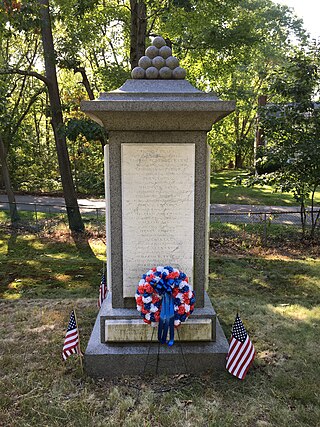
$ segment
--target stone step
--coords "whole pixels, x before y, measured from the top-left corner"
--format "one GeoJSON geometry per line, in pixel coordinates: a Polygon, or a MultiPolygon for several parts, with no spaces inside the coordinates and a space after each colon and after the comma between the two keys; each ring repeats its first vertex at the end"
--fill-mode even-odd
{"type": "Polygon", "coordinates": [[[120,377],[124,375],[141,375],[145,373],[164,374],[173,374],[186,373],[199,374],[205,372],[212,372],[224,369],[226,362],[226,357],[228,350],[228,343],[218,320],[216,318],[216,341],[200,342],[185,342],[181,343],[177,342],[171,347],[154,343],[101,343],[100,336],[100,320],[98,316],[84,356],[85,371],[89,376],[99,378],[105,378],[120,377]]]}
{"type": "MultiPolygon", "coordinates": [[[[112,308],[112,296],[110,291],[102,306],[98,316],[100,317],[101,339],[101,343],[110,342],[150,342],[152,335],[152,328],[149,324],[144,323],[136,309],[112,308]]],[[[179,326],[179,332],[181,341],[215,341],[216,337],[216,313],[206,292],[204,302],[204,307],[196,308],[188,320],[179,326]]],[[[154,334],[156,340],[157,333],[154,334]]]]}

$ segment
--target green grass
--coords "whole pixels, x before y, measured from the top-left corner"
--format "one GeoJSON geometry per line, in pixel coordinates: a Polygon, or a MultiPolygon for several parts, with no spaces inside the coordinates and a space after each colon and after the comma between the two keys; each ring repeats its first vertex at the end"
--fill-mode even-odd
{"type": "MultiPolygon", "coordinates": [[[[238,185],[235,178],[240,177],[245,178],[248,173],[243,171],[224,170],[220,172],[213,172],[211,180],[211,203],[217,203],[244,204],[285,206],[297,206],[298,204],[290,193],[285,193],[275,192],[273,188],[269,186],[261,186],[247,187],[244,185],[238,185]]],[[[320,193],[319,190],[316,194],[316,203],[320,204],[320,193]]]]}
{"type": "Polygon", "coordinates": [[[71,237],[65,229],[57,234],[52,232],[41,236],[13,229],[4,230],[0,235],[0,262],[1,266],[0,275],[0,298],[10,299],[31,298],[61,298],[74,296],[93,296],[105,258],[105,246],[104,239],[100,235],[88,237],[88,235],[71,237]]]}
{"type": "Polygon", "coordinates": [[[100,271],[105,249],[104,240],[92,231],[76,242],[65,230],[49,234],[43,233],[33,234],[0,228],[0,286],[2,297],[0,301],[0,323],[2,327],[0,335],[0,425],[12,427],[25,426],[140,426],[198,426],[202,427],[269,426],[318,426],[320,417],[319,385],[320,373],[318,354],[320,311],[320,293],[319,286],[320,268],[319,247],[299,246],[295,239],[286,241],[278,229],[273,232],[274,243],[266,247],[259,246],[259,230],[233,225],[220,224],[212,236],[211,245],[209,294],[225,332],[228,336],[238,309],[257,351],[256,359],[245,380],[241,382],[224,371],[214,375],[209,373],[201,376],[187,375],[168,377],[160,374],[158,379],[137,377],[114,380],[94,380],[81,374],[78,359],[74,356],[62,363],[61,351],[69,315],[73,307],[77,310],[83,351],[87,343],[97,314],[96,304],[100,279],[100,271]]]}

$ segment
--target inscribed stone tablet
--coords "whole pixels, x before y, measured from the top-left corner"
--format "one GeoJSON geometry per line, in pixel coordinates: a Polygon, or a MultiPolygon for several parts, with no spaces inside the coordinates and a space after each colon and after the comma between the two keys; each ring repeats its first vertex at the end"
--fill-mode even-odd
{"type": "Polygon", "coordinates": [[[122,204],[123,250],[123,297],[133,297],[142,274],[154,266],[163,265],[170,265],[179,269],[186,273],[192,285],[194,234],[194,196],[195,174],[195,144],[131,144],[122,144],[122,204]]]}

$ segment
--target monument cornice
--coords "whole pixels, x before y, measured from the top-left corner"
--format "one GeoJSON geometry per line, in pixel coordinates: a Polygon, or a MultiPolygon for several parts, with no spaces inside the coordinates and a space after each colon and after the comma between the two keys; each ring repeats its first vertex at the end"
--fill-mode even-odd
{"type": "Polygon", "coordinates": [[[94,120],[103,125],[108,130],[137,130],[141,129],[148,130],[171,130],[175,129],[186,130],[198,130],[209,131],[214,123],[234,111],[235,107],[235,101],[222,101],[213,93],[206,93],[195,88],[187,80],[128,80],[119,89],[106,93],[102,93],[97,100],[87,101],[82,101],[80,108],[94,120]]]}

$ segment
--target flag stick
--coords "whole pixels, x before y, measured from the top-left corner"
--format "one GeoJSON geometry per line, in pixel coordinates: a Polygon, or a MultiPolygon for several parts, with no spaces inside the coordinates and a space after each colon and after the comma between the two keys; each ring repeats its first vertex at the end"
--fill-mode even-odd
{"type": "Polygon", "coordinates": [[[74,314],[76,322],[78,335],[78,345],[80,361],[80,365],[82,374],[82,376],[84,372],[83,367],[82,356],[83,358],[80,345],[80,335],[79,331],[77,318],[75,308],[74,310],[74,314]]]}

